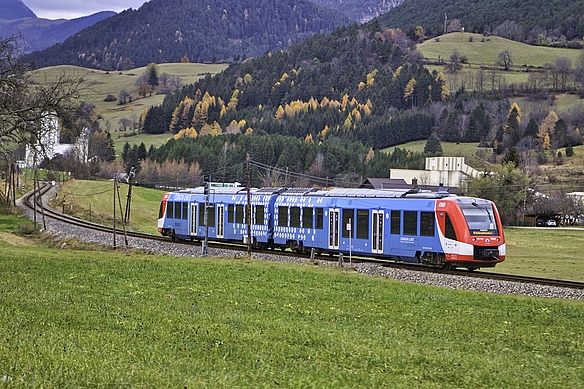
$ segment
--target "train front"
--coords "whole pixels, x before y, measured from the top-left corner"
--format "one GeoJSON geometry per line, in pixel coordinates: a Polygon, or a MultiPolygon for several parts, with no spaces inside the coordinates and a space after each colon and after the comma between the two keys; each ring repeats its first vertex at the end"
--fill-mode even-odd
{"type": "Polygon", "coordinates": [[[455,266],[476,269],[484,267],[492,267],[505,260],[506,247],[502,223],[497,209],[494,203],[488,200],[468,197],[454,197],[437,200],[437,213],[439,224],[443,237],[441,237],[445,255],[447,261],[455,266]]]}

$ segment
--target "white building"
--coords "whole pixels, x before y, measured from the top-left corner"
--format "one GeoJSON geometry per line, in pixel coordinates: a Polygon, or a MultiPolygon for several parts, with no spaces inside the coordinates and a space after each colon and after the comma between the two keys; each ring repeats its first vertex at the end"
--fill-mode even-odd
{"type": "Polygon", "coordinates": [[[417,178],[419,185],[437,186],[442,185],[449,187],[460,187],[461,183],[470,177],[475,177],[479,175],[479,172],[473,168],[465,164],[465,157],[428,157],[425,161],[425,170],[393,169],[390,170],[390,179],[404,179],[407,183],[411,184],[413,178],[417,178]]]}
{"type": "Polygon", "coordinates": [[[89,129],[85,128],[82,132],[76,144],[60,144],[60,125],[57,116],[51,116],[44,119],[42,123],[40,141],[33,147],[27,145],[25,155],[25,166],[32,168],[40,164],[46,159],[52,160],[57,155],[62,155],[71,150],[76,151],[79,160],[84,163],[88,163],[88,143],[89,129]]]}

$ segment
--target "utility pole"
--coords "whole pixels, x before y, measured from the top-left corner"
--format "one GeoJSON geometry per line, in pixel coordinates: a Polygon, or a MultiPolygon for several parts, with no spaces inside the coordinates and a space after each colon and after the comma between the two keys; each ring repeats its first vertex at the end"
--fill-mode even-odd
{"type": "Polygon", "coordinates": [[[135,169],[136,168],[132,167],[128,176],[128,184],[129,182],[126,206],[126,207],[124,219],[124,224],[128,223],[130,218],[131,199],[132,185],[132,181],[135,175],[135,169]]]}
{"type": "Polygon", "coordinates": [[[117,189],[118,173],[114,178],[113,202],[113,249],[116,250],[116,193],[117,189]]]}
{"type": "Polygon", "coordinates": [[[122,205],[120,196],[119,187],[118,185],[117,192],[117,197],[121,214],[122,224],[124,233],[125,243],[126,247],[128,247],[128,242],[126,228],[125,220],[126,218],[122,209],[122,205]]]}
{"type": "Polygon", "coordinates": [[[205,231],[205,237],[202,248],[202,256],[205,257],[208,255],[208,233],[209,229],[208,224],[208,216],[209,202],[210,182],[211,180],[209,175],[204,175],[203,179],[204,181],[205,206],[204,213],[204,221],[206,230],[205,231]]]}
{"type": "Polygon", "coordinates": [[[251,198],[250,189],[251,183],[250,160],[250,156],[248,152],[246,155],[246,166],[247,188],[247,205],[246,210],[247,232],[247,252],[248,256],[251,256],[251,213],[252,215],[251,208],[251,198]]]}

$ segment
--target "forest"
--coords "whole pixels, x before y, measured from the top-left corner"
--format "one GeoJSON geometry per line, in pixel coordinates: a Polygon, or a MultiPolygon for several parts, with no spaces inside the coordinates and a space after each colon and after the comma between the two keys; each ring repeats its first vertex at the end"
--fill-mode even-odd
{"type": "Polygon", "coordinates": [[[67,64],[106,70],[124,70],[147,65],[149,63],[178,62],[185,57],[191,62],[226,62],[262,54],[269,50],[281,49],[318,33],[329,32],[338,26],[349,23],[351,19],[333,10],[320,7],[306,0],[299,1],[289,0],[275,2],[267,0],[243,0],[235,2],[226,0],[207,1],[203,0],[150,0],[137,10],[129,9],[96,24],[45,50],[33,53],[25,58],[33,61],[37,67],[67,64]]]}

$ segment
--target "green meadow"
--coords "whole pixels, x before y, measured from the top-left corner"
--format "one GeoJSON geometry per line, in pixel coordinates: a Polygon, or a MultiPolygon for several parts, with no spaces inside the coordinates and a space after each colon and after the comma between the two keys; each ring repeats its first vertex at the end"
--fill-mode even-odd
{"type": "MultiPolygon", "coordinates": [[[[39,69],[31,74],[33,79],[39,82],[46,80],[53,80],[61,76],[82,78],[81,89],[81,100],[92,103],[96,106],[96,113],[102,118],[100,124],[103,130],[109,126],[115,140],[117,131],[123,136],[127,132],[119,130],[119,120],[124,118],[138,122],[144,110],[163,102],[165,95],[154,93],[150,96],[142,97],[138,95],[138,87],[135,82],[146,71],[146,67],[135,68],[125,71],[106,71],[83,68],[69,65],[62,65],[39,69]],[[132,96],[132,101],[122,105],[118,104],[118,101],[109,102],[103,101],[109,93],[118,99],[121,89],[126,89],[132,96]]],[[[207,74],[216,74],[227,68],[226,64],[171,63],[166,64],[158,64],[158,74],[166,73],[180,77],[185,85],[191,84],[207,74]]]]}
{"type": "Polygon", "coordinates": [[[123,252],[62,249],[15,242],[13,230],[21,231],[21,217],[0,215],[0,388],[275,388],[575,388],[584,381],[584,307],[580,301],[507,296],[426,286],[358,274],[351,270],[325,266],[276,263],[246,259],[180,258],[123,252]]]}
{"type": "Polygon", "coordinates": [[[417,46],[417,50],[421,52],[425,58],[435,61],[441,59],[448,63],[451,54],[456,50],[460,54],[468,58],[468,66],[493,66],[497,62],[499,53],[506,50],[511,53],[513,62],[512,71],[525,71],[527,67],[540,68],[547,63],[555,63],[558,57],[564,57],[569,58],[574,66],[582,50],[529,45],[496,36],[484,36],[480,34],[461,32],[444,34],[438,38],[427,40],[417,46]]]}

